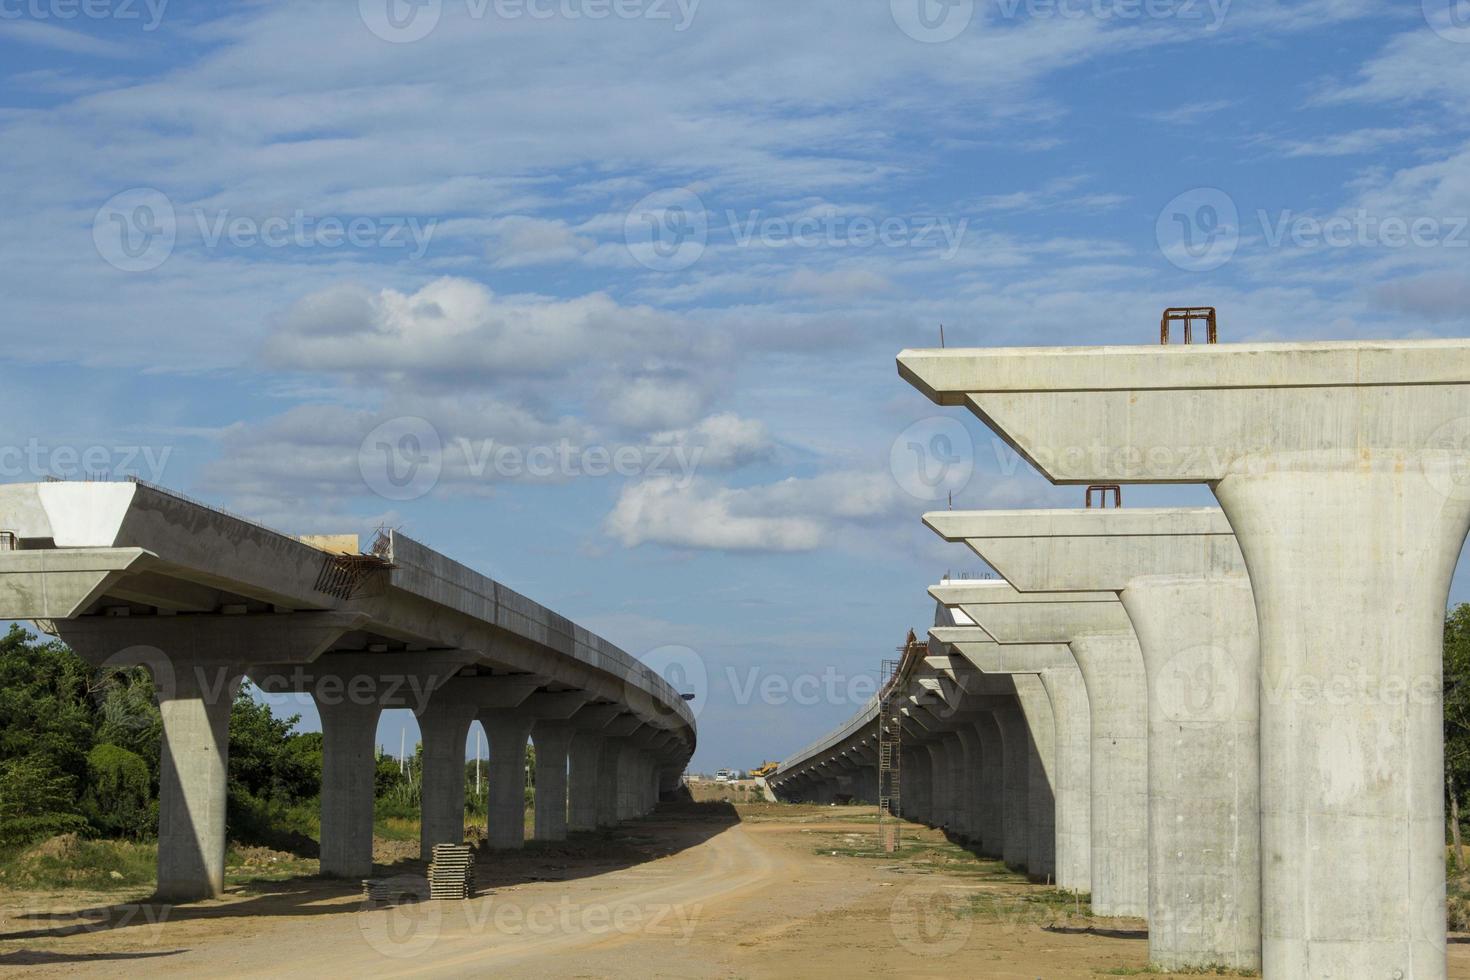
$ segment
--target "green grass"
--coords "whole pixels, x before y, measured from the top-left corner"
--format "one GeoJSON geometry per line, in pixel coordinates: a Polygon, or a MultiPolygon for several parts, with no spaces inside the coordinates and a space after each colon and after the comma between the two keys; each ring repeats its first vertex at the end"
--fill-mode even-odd
{"type": "Polygon", "coordinates": [[[134,890],[153,887],[156,879],[157,844],[111,840],[86,840],[73,835],[66,835],[29,847],[11,851],[0,857],[0,886],[9,889],[45,890],[62,889],[116,890],[134,890]]]}

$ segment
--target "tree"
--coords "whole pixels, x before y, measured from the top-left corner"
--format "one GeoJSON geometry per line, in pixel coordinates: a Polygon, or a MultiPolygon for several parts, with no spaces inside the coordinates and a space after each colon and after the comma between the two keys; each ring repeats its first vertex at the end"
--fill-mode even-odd
{"type": "Polygon", "coordinates": [[[76,810],[76,781],[71,775],[58,771],[44,754],[34,753],[18,758],[7,759],[0,763],[0,846],[17,846],[59,834],[81,830],[85,825],[85,820],[76,810]]]}
{"type": "Polygon", "coordinates": [[[134,752],[116,745],[100,743],[88,755],[88,785],[82,797],[82,810],[93,828],[106,835],[141,838],[149,835],[156,827],[157,809],[149,768],[146,762],[134,752]]]}
{"type": "Polygon", "coordinates": [[[88,693],[92,670],[64,645],[54,642],[41,642],[15,625],[0,640],[0,761],[0,844],[17,845],[86,826],[79,809],[78,794],[88,775],[87,754],[93,745],[93,705],[88,693]]]}
{"type": "Polygon", "coordinates": [[[1445,769],[1446,791],[1456,863],[1460,870],[1465,869],[1460,846],[1459,810],[1465,788],[1470,786],[1470,604],[1460,604],[1449,612],[1445,621],[1443,655],[1445,769]]]}

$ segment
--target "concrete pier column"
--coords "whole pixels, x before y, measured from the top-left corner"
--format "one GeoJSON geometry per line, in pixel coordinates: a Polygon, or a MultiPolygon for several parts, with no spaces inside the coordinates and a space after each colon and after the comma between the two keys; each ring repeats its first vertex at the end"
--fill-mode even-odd
{"type": "Polygon", "coordinates": [[[930,742],[924,747],[928,752],[932,805],[931,819],[934,825],[942,829],[950,825],[953,821],[952,806],[952,787],[948,779],[949,771],[947,740],[941,736],[930,742]]]}
{"type": "Polygon", "coordinates": [[[901,777],[904,783],[901,792],[901,802],[904,817],[915,822],[924,823],[929,822],[929,808],[927,795],[928,771],[928,752],[917,745],[902,747],[901,777]]]}
{"type": "Polygon", "coordinates": [[[1007,865],[1015,868],[1030,867],[1030,835],[1028,825],[1030,814],[1031,741],[1026,721],[1019,705],[1011,698],[1009,702],[997,708],[994,717],[1001,730],[1004,750],[1002,778],[1003,782],[1003,825],[1002,858],[1007,865]]]}
{"type": "Polygon", "coordinates": [[[598,822],[597,794],[599,770],[605,737],[593,731],[579,731],[573,738],[569,752],[568,828],[572,831],[588,831],[596,829],[598,822]]]}
{"type": "Polygon", "coordinates": [[[982,839],[981,822],[981,813],[983,806],[980,787],[982,750],[979,735],[974,722],[959,725],[955,733],[960,743],[959,770],[956,777],[960,792],[960,832],[967,842],[976,843],[982,839]]]}
{"type": "MultiPolygon", "coordinates": [[[[515,709],[526,701],[539,685],[539,678],[519,675],[501,676],[456,671],[437,688],[420,682],[420,688],[432,691],[426,704],[415,707],[424,744],[424,767],[421,797],[420,859],[430,860],[434,844],[464,841],[464,796],[465,748],[469,727],[476,718],[482,719],[493,713],[515,709]]],[[[420,655],[417,660],[447,659],[453,664],[452,654],[420,655]]]]}
{"type": "Polygon", "coordinates": [[[1001,647],[1067,645],[1080,669],[1090,705],[1091,745],[1091,877],[1093,910],[1100,915],[1145,917],[1148,909],[1148,690],[1141,650],[1126,612],[1115,592],[1077,592],[1054,596],[1020,594],[1005,582],[944,583],[929,590],[938,601],[963,613],[974,626],[935,628],[930,635],[961,649],[969,636],[998,641],[1001,647]]]}
{"type": "Polygon", "coordinates": [[[536,749],[534,819],[533,835],[536,840],[558,841],[566,839],[568,818],[568,755],[575,731],[567,722],[539,720],[533,726],[531,736],[536,749]]]}
{"type": "MultiPolygon", "coordinates": [[[[946,538],[963,541],[1001,572],[1019,593],[1047,593],[1040,600],[1065,604],[1067,591],[1107,590],[1118,595],[1139,641],[1145,667],[1148,701],[1149,910],[1151,963],[1166,968],[1225,966],[1252,970],[1260,965],[1259,796],[1257,717],[1258,640],[1251,591],[1233,531],[1218,507],[935,513],[925,519],[946,538]]],[[[965,644],[966,655],[984,656],[994,645],[965,644]]]]}
{"type": "Polygon", "coordinates": [[[1206,483],[1220,502],[1242,550],[1253,589],[1261,646],[1262,971],[1268,977],[1395,977],[1436,980],[1445,976],[1442,666],[1442,628],[1450,578],[1470,524],[1470,415],[1470,341],[1434,340],[904,352],[899,371],[937,403],[968,406],[1056,483],[1206,483]]]}
{"type": "MultiPolygon", "coordinates": [[[[89,616],[55,621],[60,637],[76,654],[97,668],[145,666],[152,677],[162,720],[159,815],[158,898],[178,902],[218,896],[222,892],[225,855],[229,715],[242,673],[267,650],[284,665],[308,664],[361,621],[359,614],[303,613],[290,615],[89,616]]],[[[47,485],[58,492],[79,490],[88,485],[47,485]]],[[[56,597],[61,593],[21,589],[23,593],[56,597]]],[[[61,583],[47,579],[47,588],[61,589],[61,583]]]]}
{"type": "Polygon", "coordinates": [[[1260,965],[1261,891],[1258,812],[1260,807],[1259,649],[1250,583],[1243,575],[1213,580],[1147,576],[1134,581],[1121,595],[1142,645],[1150,684],[1149,724],[1150,728],[1150,961],[1164,969],[1216,965],[1254,969],[1260,965]]]}
{"type": "MultiPolygon", "coordinates": [[[[1463,458],[1433,462],[1410,453],[1371,454],[1365,449],[1348,461],[1294,460],[1295,473],[1264,466],[1224,478],[1214,489],[1239,539],[1253,586],[1262,654],[1260,719],[1263,970],[1267,976],[1395,976],[1433,978],[1445,976],[1442,652],[1443,619],[1450,581],[1470,517],[1463,458]]],[[[1448,423],[1452,435],[1426,441],[1425,451],[1465,447],[1464,424],[1448,423]]],[[[1444,416],[1464,420],[1464,396],[1444,416]]]]}
{"type": "Polygon", "coordinates": [[[1086,689],[1079,670],[1068,653],[1069,666],[1041,671],[1039,675],[1051,702],[1055,724],[1056,773],[1055,781],[1056,863],[1056,882],[1059,888],[1081,893],[1091,893],[1091,785],[1090,710],[1086,689]]]}
{"type": "Polygon", "coordinates": [[[637,814],[636,794],[638,757],[640,751],[625,739],[620,746],[617,758],[617,818],[619,822],[631,819],[637,814]]]}
{"type": "Polygon", "coordinates": [[[487,817],[487,845],[494,849],[521,849],[525,844],[525,805],[527,746],[534,720],[517,709],[498,709],[482,713],[479,718],[485,731],[489,747],[487,817]]]}
{"type": "Polygon", "coordinates": [[[1030,742],[1028,757],[1028,869],[1032,878],[1042,881],[1055,881],[1056,871],[1055,843],[1056,796],[1054,791],[1055,765],[1055,723],[1051,704],[1039,677],[1033,673],[1013,675],[1018,700],[1027,725],[1030,742]]]}
{"type": "Polygon", "coordinates": [[[465,750],[468,731],[477,713],[477,705],[468,699],[436,694],[418,717],[423,747],[423,764],[421,800],[420,858],[426,860],[431,859],[433,846],[441,843],[458,844],[464,841],[465,803],[465,750]]]}
{"type": "Polygon", "coordinates": [[[619,764],[623,747],[623,739],[614,737],[606,737],[603,742],[598,768],[597,791],[597,826],[602,829],[616,826],[620,819],[618,810],[619,786],[619,764]]]}
{"type": "Polygon", "coordinates": [[[223,894],[226,841],[226,813],[229,718],[242,673],[230,667],[190,667],[174,670],[174,682],[157,686],[163,733],[161,749],[157,897],[165,901],[188,901],[223,894]]]}
{"type": "Polygon", "coordinates": [[[1101,634],[1076,639],[1070,645],[1077,660],[1088,692],[1092,729],[1091,752],[1092,794],[1092,891],[1094,912],[1101,915],[1146,917],[1148,905],[1147,815],[1148,759],[1146,707],[1138,702],[1146,695],[1146,680],[1136,638],[1131,634],[1101,634]]]}
{"type": "Polygon", "coordinates": [[[378,703],[363,703],[318,697],[317,706],[323,733],[323,769],[320,802],[320,871],[323,876],[354,878],[370,877],[373,867],[373,828],[376,769],[376,734],[381,708],[378,703]]]}
{"type": "Polygon", "coordinates": [[[978,817],[982,855],[996,859],[1003,859],[1005,844],[1005,789],[1004,774],[1005,747],[1002,731],[993,713],[981,713],[973,726],[980,740],[981,756],[979,776],[979,806],[978,817]]]}

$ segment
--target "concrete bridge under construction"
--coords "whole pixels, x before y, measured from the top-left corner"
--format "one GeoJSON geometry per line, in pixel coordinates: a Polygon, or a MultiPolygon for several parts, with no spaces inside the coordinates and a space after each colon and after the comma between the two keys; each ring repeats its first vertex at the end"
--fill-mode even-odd
{"type": "Polygon", "coordinates": [[[937,512],[923,520],[944,540],[967,546],[1002,578],[937,582],[928,591],[938,604],[927,644],[911,649],[882,693],[842,727],[784,761],[769,782],[784,800],[889,800],[903,816],[940,827],[1038,878],[1090,896],[1095,914],[1146,918],[1151,962],[1164,969],[1230,967],[1282,978],[1444,978],[1446,967],[1441,634],[1450,581],[1470,524],[1470,340],[1216,345],[1188,346],[913,350],[898,355],[899,374],[938,405],[966,407],[1054,483],[1118,487],[1139,483],[1206,483],[1220,507],[937,512]]]}
{"type": "Polygon", "coordinates": [[[528,739],[536,748],[535,839],[554,840],[644,814],[677,785],[696,744],[695,723],[683,696],[638,660],[551,610],[397,532],[385,532],[365,550],[354,537],[296,539],[144,483],[56,483],[0,485],[0,619],[34,620],[95,666],[146,666],[156,686],[163,726],[157,894],[164,899],[187,900],[219,895],[224,883],[229,708],[243,678],[267,691],[311,694],[323,725],[320,870],[328,876],[365,877],[371,874],[376,730],[384,708],[412,709],[421,727],[424,755],[421,849],[426,859],[435,844],[462,842],[466,737],[478,719],[489,741],[489,845],[517,849],[524,839],[524,780],[528,739]]]}

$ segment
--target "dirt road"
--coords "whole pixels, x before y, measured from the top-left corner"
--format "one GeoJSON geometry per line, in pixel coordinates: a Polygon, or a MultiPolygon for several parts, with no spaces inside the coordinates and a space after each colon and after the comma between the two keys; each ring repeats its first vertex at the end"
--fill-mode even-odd
{"type": "MultiPolygon", "coordinates": [[[[171,910],[113,904],[80,919],[76,897],[34,895],[0,906],[0,973],[24,967],[29,975],[147,972],[156,975],[456,977],[474,975],[521,977],[848,977],[856,975],[1085,978],[1134,972],[1145,966],[1146,944],[1142,921],[1087,919],[1070,900],[951,846],[934,832],[910,827],[908,851],[898,859],[873,854],[869,810],[780,806],[708,806],[671,809],[630,825],[609,839],[530,848],[524,855],[487,857],[478,867],[484,895],[470,902],[412,902],[388,908],[364,908],[349,885],[306,879],[237,889],[221,901],[171,910]]],[[[1451,944],[1451,976],[1470,977],[1468,947],[1451,944]]],[[[419,883],[423,868],[405,864],[379,873],[419,883]]]]}

